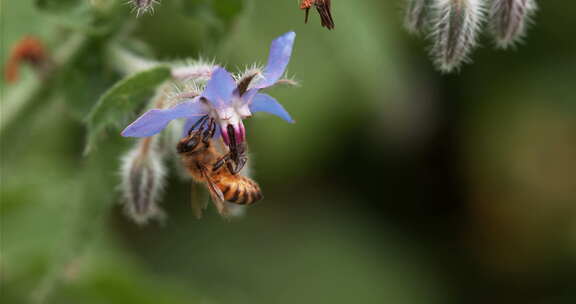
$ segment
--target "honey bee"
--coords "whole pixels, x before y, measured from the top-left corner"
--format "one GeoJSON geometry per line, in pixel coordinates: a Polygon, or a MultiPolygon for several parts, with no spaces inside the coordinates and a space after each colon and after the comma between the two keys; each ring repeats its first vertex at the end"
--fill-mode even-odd
{"type": "Polygon", "coordinates": [[[321,21],[321,26],[330,29],[334,29],[334,23],[333,18],[331,12],[331,0],[301,0],[300,9],[305,10],[305,24],[308,21],[309,11],[313,4],[320,15],[321,21]]]}
{"type": "Polygon", "coordinates": [[[242,205],[249,205],[264,198],[258,184],[250,178],[239,174],[240,169],[244,166],[246,160],[244,144],[239,147],[235,146],[236,151],[230,151],[227,153],[222,153],[216,148],[217,140],[213,139],[216,127],[216,125],[214,121],[206,116],[199,121],[200,127],[195,130],[195,126],[190,129],[188,136],[180,140],[177,146],[177,150],[180,155],[184,165],[191,176],[196,181],[205,184],[208,189],[213,202],[216,206],[220,214],[227,215],[227,210],[224,201],[242,205]]]}

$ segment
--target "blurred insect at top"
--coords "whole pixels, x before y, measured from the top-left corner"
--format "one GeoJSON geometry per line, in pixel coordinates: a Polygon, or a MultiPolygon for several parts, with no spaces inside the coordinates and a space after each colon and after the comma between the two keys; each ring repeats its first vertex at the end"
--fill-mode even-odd
{"type": "Polygon", "coordinates": [[[154,14],[154,10],[155,10],[154,6],[160,4],[160,0],[132,0],[128,3],[132,5],[132,12],[136,12],[136,17],[139,17],[147,13],[154,14]]]}
{"type": "Polygon", "coordinates": [[[335,26],[331,12],[331,0],[301,0],[300,9],[305,10],[305,24],[308,20],[309,12],[310,8],[314,5],[319,14],[321,19],[321,23],[322,27],[328,28],[329,30],[334,29],[335,26]]]}
{"type": "Polygon", "coordinates": [[[5,67],[5,80],[9,83],[13,83],[17,81],[19,76],[19,70],[22,64],[27,63],[31,65],[40,76],[45,76],[51,66],[50,61],[45,48],[40,40],[33,36],[25,36],[15,44],[10,53],[10,56],[5,67]]]}

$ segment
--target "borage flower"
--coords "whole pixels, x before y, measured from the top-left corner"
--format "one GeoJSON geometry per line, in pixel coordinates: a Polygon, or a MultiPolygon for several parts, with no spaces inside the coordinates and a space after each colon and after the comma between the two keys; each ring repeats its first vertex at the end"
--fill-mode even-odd
{"type": "Polygon", "coordinates": [[[242,120],[252,116],[256,112],[266,112],[277,116],[289,122],[294,122],[288,112],[273,97],[259,92],[260,90],[274,85],[280,82],[291,56],[295,36],[295,32],[289,32],[273,40],[271,46],[268,61],[262,73],[256,71],[235,81],[233,77],[226,69],[219,67],[214,70],[203,92],[199,95],[179,103],[168,109],[153,109],[146,112],[124,130],[121,136],[132,137],[147,137],[156,134],[164,129],[170,121],[180,118],[187,118],[184,131],[186,135],[200,118],[208,116],[216,121],[224,142],[228,145],[237,145],[245,142],[246,134],[242,120]],[[229,130],[233,132],[234,143],[231,143],[229,130]]]}

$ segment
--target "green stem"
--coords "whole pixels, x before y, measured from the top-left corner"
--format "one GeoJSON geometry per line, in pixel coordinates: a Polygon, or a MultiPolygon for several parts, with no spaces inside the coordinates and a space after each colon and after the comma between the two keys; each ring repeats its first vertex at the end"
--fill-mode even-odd
{"type": "MultiPolygon", "coordinates": [[[[128,75],[134,73],[149,69],[159,65],[165,65],[165,63],[148,59],[137,55],[125,49],[118,45],[113,45],[108,49],[108,54],[113,66],[117,68],[121,72],[128,75]]],[[[177,80],[182,80],[203,78],[208,79],[213,70],[218,66],[214,64],[191,61],[190,63],[172,66],[171,69],[172,77],[177,80]]]]}
{"type": "Polygon", "coordinates": [[[161,64],[160,62],[155,61],[147,59],[143,57],[137,55],[123,48],[118,45],[112,45],[108,50],[108,57],[110,58],[112,66],[118,69],[122,73],[128,75],[152,68],[161,64]]]}

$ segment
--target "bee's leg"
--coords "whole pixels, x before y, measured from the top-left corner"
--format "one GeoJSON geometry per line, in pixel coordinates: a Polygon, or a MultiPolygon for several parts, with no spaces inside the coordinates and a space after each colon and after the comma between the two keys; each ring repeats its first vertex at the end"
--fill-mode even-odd
{"type": "Polygon", "coordinates": [[[229,163],[229,162],[231,155],[232,154],[228,153],[227,154],[223,156],[213,165],[212,170],[215,171],[216,171],[222,167],[225,163],[229,163]]]}
{"type": "Polygon", "coordinates": [[[216,125],[214,119],[210,119],[209,121],[208,119],[208,125],[206,129],[203,128],[205,125],[202,126],[202,129],[199,129],[200,133],[202,136],[202,141],[207,145],[209,145],[209,140],[214,136],[216,125]]]}
{"type": "Polygon", "coordinates": [[[205,130],[207,119],[205,119],[209,116],[205,115],[207,116],[203,116],[189,131],[189,137],[196,128],[196,126],[198,126],[195,136],[201,137],[200,138],[200,140],[204,141],[204,137],[206,132],[205,130]]]}
{"type": "Polygon", "coordinates": [[[231,173],[235,175],[239,173],[243,168],[245,165],[247,161],[247,157],[245,155],[241,155],[235,162],[227,162],[227,166],[230,172],[231,173]]]}
{"type": "Polygon", "coordinates": [[[233,161],[235,165],[235,166],[232,170],[231,168],[231,173],[236,174],[240,172],[243,168],[247,161],[247,158],[245,154],[246,148],[245,142],[241,144],[235,147],[236,148],[233,154],[233,161]]]}
{"type": "Polygon", "coordinates": [[[211,119],[211,126],[209,134],[210,138],[213,138],[215,134],[216,130],[216,124],[214,120],[215,119],[211,119]]]}
{"type": "Polygon", "coordinates": [[[208,117],[208,115],[206,115],[202,117],[188,130],[188,137],[196,127],[200,126],[201,129],[205,122],[208,117]]]}
{"type": "Polygon", "coordinates": [[[238,170],[238,163],[228,162],[227,163],[227,167],[231,174],[235,175],[241,170],[238,170]]]}
{"type": "Polygon", "coordinates": [[[244,155],[242,155],[239,160],[238,167],[239,167],[238,172],[243,169],[243,168],[247,162],[248,158],[244,155]]]}
{"type": "Polygon", "coordinates": [[[207,129],[204,133],[204,137],[203,141],[207,144],[208,144],[208,141],[214,136],[216,128],[216,124],[214,120],[215,119],[210,119],[207,129]]]}

